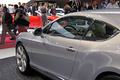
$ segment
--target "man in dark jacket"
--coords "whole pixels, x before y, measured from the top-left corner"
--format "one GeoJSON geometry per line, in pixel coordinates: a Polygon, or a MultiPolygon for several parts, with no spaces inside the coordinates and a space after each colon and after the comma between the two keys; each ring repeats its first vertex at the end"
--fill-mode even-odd
{"type": "Polygon", "coordinates": [[[15,15],[15,17],[18,11],[18,5],[14,5],[15,13],[14,13],[15,15]]]}
{"type": "MultiPolygon", "coordinates": [[[[15,13],[14,12],[14,17],[15,17],[18,11],[18,5],[14,5],[15,13]]],[[[14,27],[13,31],[16,36],[17,29],[16,28],[16,25],[17,27],[15,20],[14,23],[14,27]]],[[[11,39],[10,37],[10,40],[14,40],[13,36],[11,39]]]]}
{"type": "Polygon", "coordinates": [[[37,2],[35,2],[33,8],[32,7],[32,12],[33,16],[37,16],[37,13],[34,11],[38,11],[38,7],[37,2]]]}
{"type": "Polygon", "coordinates": [[[10,26],[13,22],[12,23],[12,18],[11,14],[7,12],[7,7],[3,7],[4,16],[2,18],[2,26],[3,24],[2,32],[0,45],[3,45],[5,40],[6,32],[8,32],[15,40],[16,38],[15,34],[12,33],[10,29],[9,31],[8,27],[10,27],[10,26]]]}
{"type": "Polygon", "coordinates": [[[71,8],[74,8],[76,13],[78,11],[83,11],[83,6],[81,0],[74,0],[72,3],[71,8]]]}
{"type": "Polygon", "coordinates": [[[31,4],[28,9],[28,13],[32,14],[32,4],[31,4]]]}
{"type": "Polygon", "coordinates": [[[25,14],[24,9],[24,8],[25,7],[21,6],[19,7],[19,11],[14,18],[15,21],[17,26],[16,29],[18,29],[18,34],[22,32],[27,32],[28,26],[29,28],[29,23],[30,19],[28,13],[27,15],[27,11],[25,14]]]}

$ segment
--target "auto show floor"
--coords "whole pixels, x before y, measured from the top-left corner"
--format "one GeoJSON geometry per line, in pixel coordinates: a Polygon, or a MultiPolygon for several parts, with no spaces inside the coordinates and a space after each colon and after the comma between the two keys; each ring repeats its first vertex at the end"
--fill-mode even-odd
{"type": "Polygon", "coordinates": [[[0,80],[52,80],[50,79],[45,76],[44,76],[38,72],[34,70],[31,71],[31,75],[27,76],[29,75],[23,75],[18,71],[16,67],[15,54],[15,48],[10,48],[6,49],[0,49],[0,80]]]}

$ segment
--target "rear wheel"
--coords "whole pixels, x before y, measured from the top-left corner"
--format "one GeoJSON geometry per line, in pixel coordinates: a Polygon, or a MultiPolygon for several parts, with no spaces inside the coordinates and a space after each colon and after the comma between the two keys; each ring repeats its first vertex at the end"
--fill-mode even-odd
{"type": "Polygon", "coordinates": [[[108,75],[103,77],[99,80],[120,80],[120,76],[112,75],[108,75]]]}
{"type": "Polygon", "coordinates": [[[20,72],[24,74],[28,74],[30,70],[29,59],[29,58],[25,49],[23,45],[21,43],[17,45],[16,50],[16,59],[17,67],[20,72]]]}

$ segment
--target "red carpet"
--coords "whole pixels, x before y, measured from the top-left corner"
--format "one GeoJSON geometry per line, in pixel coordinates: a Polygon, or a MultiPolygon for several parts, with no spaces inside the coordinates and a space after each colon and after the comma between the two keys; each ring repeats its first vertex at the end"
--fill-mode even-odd
{"type": "MultiPolygon", "coordinates": [[[[12,37],[7,37],[6,36],[4,45],[0,45],[0,49],[12,48],[15,47],[15,40],[10,40],[8,39],[12,37]]],[[[1,38],[0,36],[0,40],[1,42],[1,38]]]]}

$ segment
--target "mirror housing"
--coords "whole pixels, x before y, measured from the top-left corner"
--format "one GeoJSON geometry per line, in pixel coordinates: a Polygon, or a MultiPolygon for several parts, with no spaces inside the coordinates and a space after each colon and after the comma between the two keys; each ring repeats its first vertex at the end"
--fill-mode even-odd
{"type": "Polygon", "coordinates": [[[42,28],[37,28],[34,32],[33,34],[36,36],[40,36],[43,37],[42,31],[43,33],[42,28]]]}

